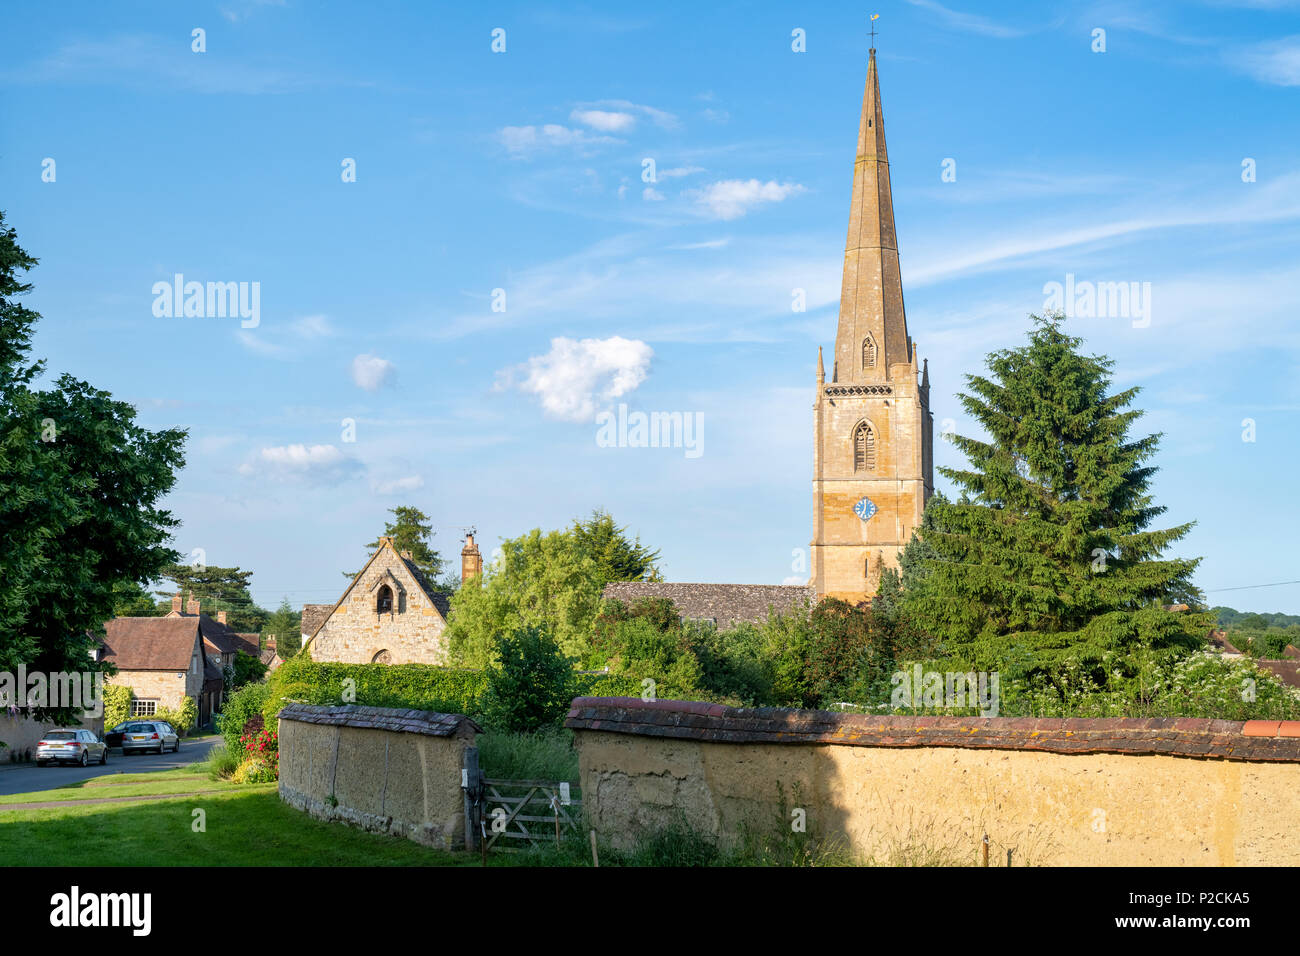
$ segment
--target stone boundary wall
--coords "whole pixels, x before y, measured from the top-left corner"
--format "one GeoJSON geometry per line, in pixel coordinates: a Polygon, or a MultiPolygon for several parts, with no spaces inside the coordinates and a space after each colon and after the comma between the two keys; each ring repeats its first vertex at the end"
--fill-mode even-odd
{"type": "Polygon", "coordinates": [[[474,746],[475,735],[483,731],[473,720],[462,715],[351,705],[322,706],[291,703],[279,712],[280,799],[320,819],[339,821],[374,832],[390,833],[441,849],[459,849],[464,847],[464,801],[461,779],[465,751],[474,746]]]}
{"type": "Polygon", "coordinates": [[[1014,865],[1300,865],[1300,722],[1179,719],[1076,719],[883,716],[621,698],[575,698],[565,725],[575,731],[588,824],[615,846],[629,847],[647,830],[683,822],[733,847],[751,835],[790,830],[793,811],[803,810],[809,834],[847,849],[860,858],[886,862],[921,857],[975,863],[984,833],[990,837],[990,865],[1005,865],[1008,849],[1014,865]]]}

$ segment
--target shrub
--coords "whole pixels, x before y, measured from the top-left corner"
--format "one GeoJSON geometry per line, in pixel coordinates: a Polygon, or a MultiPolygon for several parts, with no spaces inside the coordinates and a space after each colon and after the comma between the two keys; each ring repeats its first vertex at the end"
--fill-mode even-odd
{"type": "Polygon", "coordinates": [[[288,701],[300,701],[313,704],[337,704],[345,700],[345,690],[351,690],[348,701],[368,706],[404,708],[473,715],[482,713],[487,684],[487,673],[423,664],[406,665],[319,663],[300,655],[286,662],[261,685],[267,691],[258,708],[269,724],[288,701]]]}
{"type": "Polygon", "coordinates": [[[230,779],[235,783],[240,784],[270,783],[278,780],[278,760],[273,761],[264,757],[247,757],[237,766],[230,779]]]}
{"type": "Polygon", "coordinates": [[[498,639],[496,646],[497,665],[488,672],[488,688],[484,706],[485,717],[495,727],[513,732],[530,733],[544,727],[558,724],[567,710],[574,688],[572,665],[545,628],[525,627],[498,639]]]}
{"type": "Polygon", "coordinates": [[[135,698],[132,690],[129,686],[109,684],[103,688],[104,711],[103,716],[105,729],[109,730],[130,718],[131,701],[135,698]]]}
{"type": "Polygon", "coordinates": [[[218,730],[225,739],[228,750],[237,758],[242,758],[244,750],[240,739],[244,732],[245,725],[254,716],[262,717],[263,707],[270,695],[272,689],[266,684],[257,683],[247,685],[234,693],[227,699],[222,712],[216,722],[218,730]]]}
{"type": "Polygon", "coordinates": [[[193,698],[185,697],[179,707],[175,709],[158,708],[154,715],[157,719],[168,722],[177,730],[178,736],[184,737],[193,729],[197,721],[197,707],[193,698]]]}
{"type": "Polygon", "coordinates": [[[259,783],[278,781],[278,735],[274,732],[265,729],[254,733],[240,735],[240,741],[244,756],[231,778],[237,783],[259,783]]]}
{"type": "Polygon", "coordinates": [[[213,747],[209,754],[207,765],[210,776],[214,779],[231,779],[240,763],[239,758],[234,754],[223,743],[213,747]]]}

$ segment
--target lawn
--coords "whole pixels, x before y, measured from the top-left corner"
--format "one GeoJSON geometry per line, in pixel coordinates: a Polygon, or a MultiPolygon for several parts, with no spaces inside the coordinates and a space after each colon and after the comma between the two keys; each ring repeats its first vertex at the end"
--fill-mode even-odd
{"type": "Polygon", "coordinates": [[[57,789],[4,797],[5,804],[152,794],[164,795],[164,799],[141,803],[89,804],[30,810],[0,810],[0,866],[295,866],[300,865],[431,866],[479,865],[477,857],[434,850],[403,839],[361,831],[343,825],[318,821],[281,803],[274,784],[239,786],[214,780],[186,769],[143,775],[119,784],[102,782],[105,778],[57,789]],[[194,809],[204,810],[206,831],[194,832],[194,809]],[[166,798],[167,793],[219,790],[193,797],[166,798]]]}

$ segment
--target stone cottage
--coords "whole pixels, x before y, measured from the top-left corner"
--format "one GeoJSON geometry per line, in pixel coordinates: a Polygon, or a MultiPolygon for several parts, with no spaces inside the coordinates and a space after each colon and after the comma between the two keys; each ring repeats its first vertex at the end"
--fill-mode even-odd
{"type": "MultiPolygon", "coordinates": [[[[379,547],[333,606],[310,605],[303,608],[303,650],[309,650],[312,660],[351,663],[445,663],[444,633],[450,609],[449,595],[435,590],[411,559],[411,552],[397,550],[391,537],[380,537],[379,547]]],[[[468,545],[476,559],[478,554],[470,535],[468,545]]]]}

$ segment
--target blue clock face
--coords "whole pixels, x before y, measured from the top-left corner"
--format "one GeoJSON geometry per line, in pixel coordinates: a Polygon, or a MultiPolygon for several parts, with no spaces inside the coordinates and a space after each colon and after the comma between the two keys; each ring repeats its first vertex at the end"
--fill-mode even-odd
{"type": "Polygon", "coordinates": [[[868,497],[863,497],[853,506],[853,511],[861,520],[866,521],[870,519],[878,510],[877,506],[868,497]]]}

